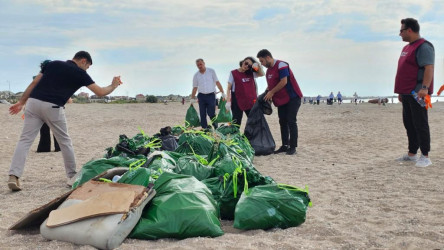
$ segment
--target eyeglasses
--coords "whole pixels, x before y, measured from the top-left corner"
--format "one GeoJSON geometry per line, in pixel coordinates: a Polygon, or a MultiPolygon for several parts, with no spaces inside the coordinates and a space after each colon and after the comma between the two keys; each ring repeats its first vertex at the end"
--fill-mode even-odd
{"type": "Polygon", "coordinates": [[[407,28],[403,28],[405,29],[401,29],[400,32],[401,33],[405,30],[409,29],[407,28]]]}

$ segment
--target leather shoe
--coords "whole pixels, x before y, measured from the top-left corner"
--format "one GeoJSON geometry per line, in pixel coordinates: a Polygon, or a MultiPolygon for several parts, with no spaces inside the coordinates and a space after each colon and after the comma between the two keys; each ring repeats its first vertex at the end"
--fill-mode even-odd
{"type": "Polygon", "coordinates": [[[274,151],[274,154],[283,153],[283,152],[287,152],[288,148],[286,145],[282,145],[284,146],[281,146],[278,150],[274,151]]]}
{"type": "Polygon", "coordinates": [[[296,148],[294,147],[290,147],[286,152],[287,155],[292,155],[296,154],[296,148]]]}

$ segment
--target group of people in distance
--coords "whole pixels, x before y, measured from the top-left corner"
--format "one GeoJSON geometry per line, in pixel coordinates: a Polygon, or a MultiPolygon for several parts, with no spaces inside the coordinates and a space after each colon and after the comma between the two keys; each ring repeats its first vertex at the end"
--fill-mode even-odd
{"type": "MultiPolygon", "coordinates": [[[[215,116],[216,102],[216,86],[222,94],[222,97],[226,99],[226,110],[231,110],[233,117],[233,123],[239,125],[241,124],[244,112],[248,116],[250,111],[258,96],[258,90],[255,78],[259,77],[266,76],[267,84],[266,93],[264,97],[264,101],[272,101],[277,108],[281,133],[282,145],[275,153],[284,153],[291,155],[296,153],[297,142],[298,138],[297,115],[301,103],[302,93],[298,84],[288,63],[283,61],[274,59],[271,53],[268,50],[264,49],[258,52],[257,56],[259,63],[252,57],[247,57],[239,62],[239,68],[232,70],[229,76],[227,88],[227,93],[224,93],[223,88],[218,79],[214,70],[205,66],[204,60],[200,58],[196,60],[196,65],[198,69],[193,78],[193,87],[191,95],[191,103],[196,103],[196,92],[199,105],[199,110],[202,128],[207,128],[207,114],[212,121],[215,116]],[[267,68],[267,72],[263,72],[262,65],[267,68]]],[[[212,125],[217,128],[217,123],[212,125]]]]}
{"type": "MultiPolygon", "coordinates": [[[[76,173],[76,163],[71,139],[68,133],[64,110],[64,106],[72,95],[81,87],[85,86],[98,96],[104,96],[110,94],[122,83],[118,75],[113,78],[110,85],[105,87],[98,86],[85,71],[93,64],[90,54],[84,51],[80,51],[74,55],[73,60],[63,61],[52,61],[46,64],[27,88],[18,102],[9,108],[9,114],[19,114],[26,104],[24,126],[13,156],[9,171],[8,187],[13,191],[21,190],[19,179],[23,173],[28,152],[42,125],[46,123],[53,132],[62,152],[66,174],[68,179],[67,185],[71,184],[76,173]]],[[[234,123],[240,124],[244,112],[248,115],[257,96],[257,88],[254,78],[266,76],[267,86],[264,101],[272,101],[277,108],[279,120],[282,144],[274,153],[295,154],[298,143],[298,137],[297,114],[301,104],[302,93],[290,67],[288,63],[274,58],[268,50],[263,49],[256,54],[260,64],[253,57],[247,57],[240,61],[239,68],[232,70],[228,82],[227,93],[225,94],[214,70],[206,67],[203,59],[196,60],[196,64],[199,70],[193,77],[192,102],[196,102],[196,94],[199,101],[199,106],[202,128],[208,128],[206,117],[215,118],[216,86],[227,101],[226,108],[231,109],[233,113],[234,123]],[[261,64],[267,68],[266,72],[262,71],[261,64]]],[[[407,44],[403,49],[399,59],[394,91],[402,103],[403,121],[408,136],[408,152],[396,160],[403,161],[414,161],[418,167],[426,167],[432,164],[428,156],[430,149],[430,135],[427,109],[421,106],[410,92],[415,91],[418,97],[422,98],[433,93],[434,49],[431,43],[420,37],[418,21],[412,18],[401,19],[401,27],[399,34],[407,44]],[[417,156],[418,148],[421,152],[421,157],[417,156]]]]}

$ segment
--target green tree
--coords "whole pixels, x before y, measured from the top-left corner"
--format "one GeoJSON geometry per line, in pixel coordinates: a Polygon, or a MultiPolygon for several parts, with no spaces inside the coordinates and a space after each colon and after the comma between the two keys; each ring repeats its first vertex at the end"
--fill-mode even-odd
{"type": "Polygon", "coordinates": [[[146,102],[151,103],[157,103],[158,101],[157,97],[156,97],[152,95],[148,95],[146,98],[146,102]]]}

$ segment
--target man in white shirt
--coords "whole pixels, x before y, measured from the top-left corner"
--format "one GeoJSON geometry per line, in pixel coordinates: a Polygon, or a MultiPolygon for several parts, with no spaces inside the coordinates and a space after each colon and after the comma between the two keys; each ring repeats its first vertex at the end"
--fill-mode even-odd
{"type": "MultiPolygon", "coordinates": [[[[210,68],[206,68],[204,60],[200,58],[196,60],[196,65],[199,70],[195,74],[193,78],[193,88],[191,96],[191,103],[196,103],[196,94],[198,91],[197,99],[198,99],[200,115],[201,125],[202,128],[207,128],[208,124],[206,119],[207,115],[212,119],[215,117],[216,101],[216,85],[222,94],[223,98],[225,98],[225,95],[222,86],[219,81],[214,70],[210,68]]],[[[212,124],[216,129],[217,124],[212,124]]]]}

